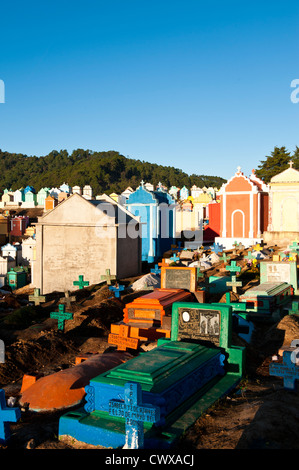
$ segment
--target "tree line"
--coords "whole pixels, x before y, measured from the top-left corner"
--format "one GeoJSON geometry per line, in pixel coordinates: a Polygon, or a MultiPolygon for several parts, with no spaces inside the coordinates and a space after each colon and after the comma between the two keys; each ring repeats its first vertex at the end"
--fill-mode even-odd
{"type": "Polygon", "coordinates": [[[261,161],[259,166],[255,173],[260,178],[266,183],[269,183],[272,177],[290,167],[290,161],[293,161],[292,167],[299,170],[299,148],[297,145],[293,154],[287,150],[285,146],[279,147],[275,146],[273,151],[266,158],[266,159],[261,161]]]}
{"type": "Polygon", "coordinates": [[[188,189],[195,185],[199,187],[220,187],[226,180],[218,176],[198,175],[194,174],[190,175],[177,168],[150,163],[139,160],[128,158],[115,151],[95,152],[90,150],[76,149],[70,154],[65,150],[54,150],[44,156],[28,156],[24,154],[11,153],[0,150],[0,187],[2,191],[6,188],[14,191],[29,185],[34,187],[37,192],[44,187],[58,187],[65,182],[71,186],[78,185],[82,187],[88,183],[93,189],[94,194],[112,193],[113,192],[120,193],[130,186],[134,189],[139,186],[141,181],[148,182],[156,187],[159,182],[168,187],[175,186],[181,188],[185,185],[188,189]]]}

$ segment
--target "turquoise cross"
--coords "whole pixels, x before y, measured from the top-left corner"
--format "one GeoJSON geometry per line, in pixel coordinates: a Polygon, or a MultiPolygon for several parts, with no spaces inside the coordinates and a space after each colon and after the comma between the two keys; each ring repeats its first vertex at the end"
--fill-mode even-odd
{"type": "Polygon", "coordinates": [[[68,312],[65,312],[65,305],[61,304],[60,303],[58,308],[59,308],[58,312],[51,312],[50,317],[58,320],[58,330],[64,330],[64,324],[66,320],[73,319],[73,314],[68,312]]]}
{"type": "Polygon", "coordinates": [[[80,290],[81,289],[85,287],[85,286],[89,286],[89,282],[88,281],[84,281],[84,277],[83,275],[79,275],[79,279],[78,281],[74,281],[73,284],[74,286],[78,286],[80,290]]]}
{"type": "Polygon", "coordinates": [[[109,415],[122,418],[125,418],[126,428],[126,441],[125,448],[133,449],[144,448],[144,429],[143,422],[155,423],[160,420],[160,409],[154,405],[142,403],[142,391],[140,383],[131,382],[125,383],[124,392],[124,401],[114,399],[109,401],[109,415]]]}

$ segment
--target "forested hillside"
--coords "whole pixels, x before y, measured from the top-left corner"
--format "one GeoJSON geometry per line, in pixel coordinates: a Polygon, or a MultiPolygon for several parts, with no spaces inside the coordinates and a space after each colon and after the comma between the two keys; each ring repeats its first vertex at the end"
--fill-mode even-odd
{"type": "MultiPolygon", "coordinates": [[[[168,187],[174,185],[180,188],[185,185],[189,188],[194,184],[199,187],[220,187],[226,180],[217,176],[195,175],[197,174],[188,175],[179,169],[127,158],[115,151],[95,152],[89,150],[77,149],[70,154],[65,150],[58,151],[54,150],[45,156],[29,156],[22,154],[10,153],[0,150],[0,188],[2,192],[5,188],[14,190],[31,185],[38,191],[43,187],[56,187],[65,182],[71,186],[78,185],[82,187],[86,184],[90,184],[95,194],[101,194],[105,192],[120,192],[131,186],[134,190],[142,181],[151,183],[156,186],[160,182],[168,187]]],[[[196,169],[200,169],[200,161],[196,169]]]]}

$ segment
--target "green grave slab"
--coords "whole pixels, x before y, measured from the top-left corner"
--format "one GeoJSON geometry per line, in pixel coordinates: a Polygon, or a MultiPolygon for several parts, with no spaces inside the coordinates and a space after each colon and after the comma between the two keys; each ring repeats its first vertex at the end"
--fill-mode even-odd
{"type": "Polygon", "coordinates": [[[198,391],[217,378],[221,378],[225,374],[224,361],[225,357],[220,348],[207,348],[201,345],[177,341],[173,342],[168,341],[149,352],[142,354],[111,370],[106,372],[91,380],[89,386],[86,387],[86,404],[84,408],[84,412],[75,419],[67,414],[60,418],[59,435],[70,435],[79,440],[90,443],[94,432],[97,444],[105,446],[109,440],[113,448],[123,445],[125,441],[124,424],[120,424],[123,418],[109,416],[109,403],[113,400],[123,400],[125,386],[128,381],[140,384],[142,391],[142,402],[158,407],[161,419],[154,425],[145,423],[144,446],[149,447],[157,444],[158,435],[164,432],[166,428],[174,423],[181,413],[194,404],[198,398],[198,391]],[[90,422],[94,423],[95,428],[90,429],[90,422]],[[154,427],[151,435],[146,432],[154,427]]]}
{"type": "MultiPolygon", "coordinates": [[[[284,308],[292,299],[294,290],[292,285],[286,282],[281,282],[267,281],[269,282],[264,282],[259,285],[249,289],[239,297],[239,303],[246,305],[246,314],[248,319],[277,321],[278,317],[283,316],[284,308]]],[[[234,311],[238,312],[237,307],[234,311]]]]}

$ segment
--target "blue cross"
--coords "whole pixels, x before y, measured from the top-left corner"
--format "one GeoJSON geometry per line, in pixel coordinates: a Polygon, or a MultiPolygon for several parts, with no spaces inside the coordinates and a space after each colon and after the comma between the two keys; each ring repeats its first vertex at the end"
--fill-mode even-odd
{"type": "Polygon", "coordinates": [[[0,389],[0,443],[6,443],[10,436],[10,431],[9,422],[17,422],[21,416],[21,412],[19,408],[6,407],[5,392],[3,389],[0,389]]]}
{"type": "Polygon", "coordinates": [[[155,268],[153,269],[151,269],[151,273],[153,273],[158,275],[162,272],[161,271],[158,266],[158,264],[155,264],[155,268]]]}
{"type": "Polygon", "coordinates": [[[218,253],[223,251],[223,245],[221,245],[218,243],[214,243],[211,248],[211,252],[212,250],[215,254],[219,254],[218,253]]]}
{"type": "Polygon", "coordinates": [[[181,248],[182,243],[180,240],[177,244],[178,246],[177,251],[180,252],[182,251],[182,246],[181,248]]]}
{"type": "Polygon", "coordinates": [[[180,260],[180,257],[177,257],[175,254],[169,259],[173,262],[175,262],[180,260]]]}
{"type": "Polygon", "coordinates": [[[116,298],[120,298],[121,292],[122,291],[126,288],[125,287],[124,285],[118,285],[118,287],[116,286],[108,286],[110,291],[113,291],[116,298]]]}
{"type": "Polygon", "coordinates": [[[296,365],[296,356],[298,353],[298,349],[294,349],[294,351],[283,351],[283,363],[272,362],[269,366],[269,375],[274,376],[283,377],[283,384],[285,389],[291,390],[295,390],[296,386],[296,382],[299,378],[299,366],[296,365]]]}
{"type": "Polygon", "coordinates": [[[114,399],[109,401],[109,415],[119,417],[125,418],[126,422],[126,443],[125,448],[136,449],[144,447],[144,429],[143,424],[144,422],[155,423],[160,420],[160,408],[150,404],[142,404],[142,391],[140,383],[130,382],[125,384],[124,391],[124,401],[114,399]]]}

